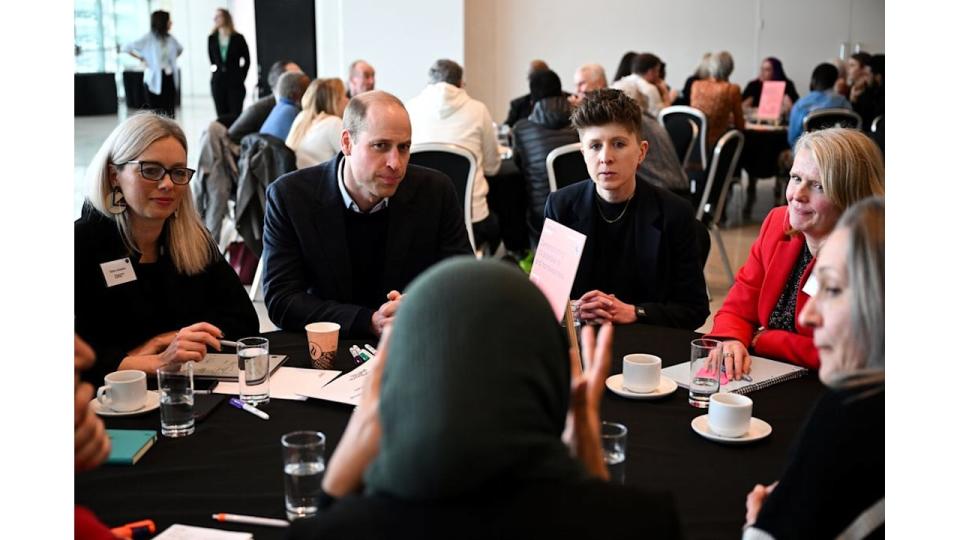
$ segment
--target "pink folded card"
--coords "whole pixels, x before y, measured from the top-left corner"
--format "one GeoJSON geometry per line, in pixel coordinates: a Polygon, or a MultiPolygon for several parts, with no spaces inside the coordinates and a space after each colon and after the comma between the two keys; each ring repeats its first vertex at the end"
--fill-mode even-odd
{"type": "Polygon", "coordinates": [[[549,219],[546,219],[537,249],[530,277],[531,281],[539,287],[548,300],[558,321],[562,320],[577,271],[585,242],[587,236],[549,219]]]}
{"type": "Polygon", "coordinates": [[[757,114],[757,119],[776,120],[780,117],[781,106],[785,92],[786,81],[765,81],[763,83],[760,100],[758,107],[757,114]]]}

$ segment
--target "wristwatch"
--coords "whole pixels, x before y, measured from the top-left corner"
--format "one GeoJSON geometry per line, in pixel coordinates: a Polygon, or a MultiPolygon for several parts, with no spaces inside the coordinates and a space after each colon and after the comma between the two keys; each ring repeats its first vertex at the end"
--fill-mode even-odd
{"type": "Polygon", "coordinates": [[[646,313],[644,308],[639,306],[635,306],[635,314],[638,321],[639,321],[646,317],[646,313]]]}

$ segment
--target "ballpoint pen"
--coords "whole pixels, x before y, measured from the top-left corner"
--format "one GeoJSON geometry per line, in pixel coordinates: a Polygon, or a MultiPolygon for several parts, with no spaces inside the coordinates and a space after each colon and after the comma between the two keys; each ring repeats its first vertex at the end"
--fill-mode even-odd
{"type": "Polygon", "coordinates": [[[261,517],[240,515],[223,513],[213,514],[213,519],[214,519],[220,522],[233,522],[278,527],[289,527],[289,522],[281,519],[265,518],[261,517]]]}
{"type": "Polygon", "coordinates": [[[265,411],[260,410],[253,406],[243,402],[236,398],[230,398],[229,403],[233,406],[251,413],[265,420],[269,420],[269,416],[265,411]]]}

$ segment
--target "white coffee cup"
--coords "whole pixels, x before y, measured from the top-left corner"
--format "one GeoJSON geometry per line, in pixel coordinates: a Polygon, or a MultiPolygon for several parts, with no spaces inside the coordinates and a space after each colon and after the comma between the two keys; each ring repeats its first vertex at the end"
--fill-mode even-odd
{"type": "Polygon", "coordinates": [[[649,354],[630,354],[623,357],[623,388],[629,391],[637,393],[648,393],[657,389],[660,383],[661,369],[661,357],[649,354]]]}
{"type": "Polygon", "coordinates": [[[708,415],[708,422],[709,428],[713,433],[725,437],[740,437],[746,434],[749,430],[752,413],[753,401],[748,397],[743,395],[730,393],[716,393],[710,396],[708,415]]]}
{"type": "Polygon", "coordinates": [[[147,396],[146,373],[139,370],[121,370],[109,374],[104,377],[105,386],[101,386],[97,392],[97,400],[103,406],[117,412],[130,412],[141,408],[145,405],[147,396]]]}

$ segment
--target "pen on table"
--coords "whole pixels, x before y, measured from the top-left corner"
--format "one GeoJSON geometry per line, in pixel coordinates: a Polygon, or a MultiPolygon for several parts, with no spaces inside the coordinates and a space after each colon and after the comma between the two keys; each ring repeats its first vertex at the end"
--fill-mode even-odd
{"type": "Polygon", "coordinates": [[[223,513],[213,514],[212,518],[220,522],[233,522],[278,527],[289,527],[289,522],[281,519],[265,518],[261,517],[240,515],[223,513]]]}
{"type": "Polygon", "coordinates": [[[372,359],[373,357],[365,350],[359,350],[358,348],[358,353],[364,362],[366,362],[372,359]]]}
{"type": "Polygon", "coordinates": [[[372,346],[369,344],[365,344],[364,347],[365,349],[375,356],[377,354],[377,350],[372,346]]]}
{"type": "Polygon", "coordinates": [[[351,346],[348,350],[355,363],[358,364],[362,363],[362,358],[358,355],[359,349],[357,349],[355,345],[351,346]]]}
{"type": "Polygon", "coordinates": [[[269,420],[269,415],[265,412],[260,410],[253,406],[243,402],[236,398],[230,398],[229,403],[233,406],[237,408],[242,409],[261,418],[265,420],[269,420]]]}
{"type": "Polygon", "coordinates": [[[153,535],[156,531],[156,526],[152,520],[148,519],[130,523],[117,527],[111,529],[111,531],[116,537],[124,539],[132,539],[136,537],[146,537],[142,535],[153,535]]]}
{"type": "Polygon", "coordinates": [[[221,347],[222,346],[226,346],[236,348],[238,347],[238,343],[234,341],[226,340],[220,340],[221,347]]]}

